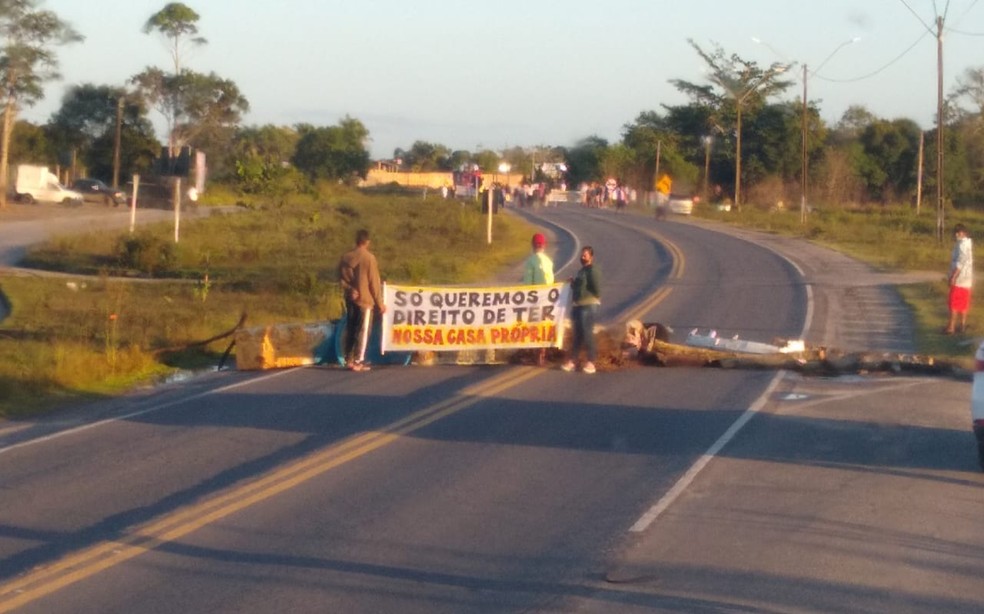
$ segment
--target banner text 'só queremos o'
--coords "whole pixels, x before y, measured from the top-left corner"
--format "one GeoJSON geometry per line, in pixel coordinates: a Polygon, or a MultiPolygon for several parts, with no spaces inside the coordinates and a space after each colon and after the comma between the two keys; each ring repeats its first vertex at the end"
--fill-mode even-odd
{"type": "Polygon", "coordinates": [[[382,351],[455,351],[480,349],[562,347],[563,328],[569,306],[570,286],[558,283],[549,285],[494,287],[479,288],[406,286],[386,284],[384,288],[384,301],[388,309],[383,316],[382,351]]]}

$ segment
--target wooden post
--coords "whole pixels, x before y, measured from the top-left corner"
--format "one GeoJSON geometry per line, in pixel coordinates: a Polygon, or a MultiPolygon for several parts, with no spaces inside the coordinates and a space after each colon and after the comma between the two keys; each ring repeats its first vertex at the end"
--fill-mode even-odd
{"type": "Polygon", "coordinates": [[[130,231],[131,235],[135,230],[136,208],[138,193],[140,176],[137,174],[133,174],[133,192],[131,196],[131,208],[130,231]]]}
{"type": "Polygon", "coordinates": [[[489,188],[486,193],[487,197],[488,216],[487,217],[487,244],[491,245],[492,241],[493,207],[494,203],[493,190],[489,188]]]}
{"type": "Polygon", "coordinates": [[[922,190],[924,167],[924,132],[920,130],[920,136],[918,152],[917,183],[917,189],[916,210],[917,216],[919,215],[921,210],[922,190]]]}
{"type": "Polygon", "coordinates": [[[174,217],[174,242],[178,243],[179,239],[181,191],[181,178],[175,178],[172,199],[173,197],[174,217]]]}
{"type": "Polygon", "coordinates": [[[117,111],[115,131],[112,186],[114,189],[118,189],[119,185],[120,159],[122,118],[124,106],[124,98],[120,96],[117,102],[117,111]]]}

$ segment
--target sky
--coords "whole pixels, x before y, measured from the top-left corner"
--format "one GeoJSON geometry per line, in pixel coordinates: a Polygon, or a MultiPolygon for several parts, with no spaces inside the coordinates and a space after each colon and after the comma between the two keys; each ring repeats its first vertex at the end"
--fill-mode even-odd
{"type": "MultiPolygon", "coordinates": [[[[984,68],[984,4],[973,0],[505,0],[482,2],[433,0],[189,0],[184,3],[199,14],[198,29],[209,43],[189,49],[182,63],[189,68],[233,80],[251,104],[243,125],[333,125],[348,115],[368,127],[372,158],[387,158],[419,140],[470,151],[539,146],[571,146],[585,137],[598,136],[614,144],[641,113],[688,102],[668,80],[707,81],[704,65],[687,39],[710,51],[716,45],[764,67],[774,62],[796,62],[789,72],[795,82],[781,99],[802,100],[802,64],[819,71],[808,76],[808,93],[827,122],[835,123],[850,105],[861,105],[883,119],[908,118],[929,129],[935,120],[937,89],[936,16],[945,14],[944,91],[950,92],[965,69],[984,68]]],[[[57,111],[67,87],[84,83],[119,86],[148,66],[171,68],[171,59],[161,38],[141,31],[148,18],[168,4],[162,0],[40,0],[40,7],[52,11],[86,37],[83,43],[57,48],[62,80],[47,84],[45,99],[22,113],[24,119],[43,124],[57,111]]]]}

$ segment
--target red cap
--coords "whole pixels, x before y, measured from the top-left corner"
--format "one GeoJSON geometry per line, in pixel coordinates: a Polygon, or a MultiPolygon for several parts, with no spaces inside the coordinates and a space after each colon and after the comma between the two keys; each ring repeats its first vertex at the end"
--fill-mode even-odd
{"type": "Polygon", "coordinates": [[[546,239],[544,235],[540,233],[535,233],[532,238],[532,243],[533,247],[544,247],[546,244],[546,239]]]}

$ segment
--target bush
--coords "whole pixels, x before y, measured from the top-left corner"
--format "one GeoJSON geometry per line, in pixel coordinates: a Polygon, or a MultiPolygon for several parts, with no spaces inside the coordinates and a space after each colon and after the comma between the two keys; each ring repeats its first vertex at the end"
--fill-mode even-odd
{"type": "Polygon", "coordinates": [[[176,247],[174,243],[165,240],[158,236],[146,233],[124,236],[118,240],[115,251],[119,267],[153,277],[171,269],[177,259],[176,247]]]}

